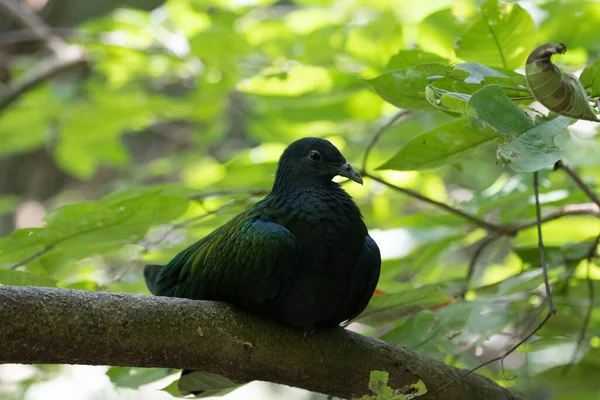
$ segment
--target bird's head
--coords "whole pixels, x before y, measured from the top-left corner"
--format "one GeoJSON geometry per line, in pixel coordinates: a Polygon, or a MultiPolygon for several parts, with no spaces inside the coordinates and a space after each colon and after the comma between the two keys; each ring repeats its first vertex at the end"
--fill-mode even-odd
{"type": "Polygon", "coordinates": [[[336,176],[342,176],[360,184],[364,183],[358,171],[354,169],[347,163],[345,158],[337,148],[330,142],[324,139],[308,137],[295,141],[286,148],[279,161],[275,184],[277,186],[278,182],[283,180],[290,181],[306,180],[316,182],[329,182],[336,176]]]}

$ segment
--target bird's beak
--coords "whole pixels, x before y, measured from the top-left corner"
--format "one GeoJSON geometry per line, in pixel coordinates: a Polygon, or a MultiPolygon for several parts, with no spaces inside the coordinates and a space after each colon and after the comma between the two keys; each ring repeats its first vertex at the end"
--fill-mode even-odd
{"type": "Polygon", "coordinates": [[[360,173],[356,170],[352,168],[350,164],[346,163],[344,164],[343,164],[337,168],[337,175],[345,177],[353,181],[362,185],[363,184],[363,180],[360,173]]]}

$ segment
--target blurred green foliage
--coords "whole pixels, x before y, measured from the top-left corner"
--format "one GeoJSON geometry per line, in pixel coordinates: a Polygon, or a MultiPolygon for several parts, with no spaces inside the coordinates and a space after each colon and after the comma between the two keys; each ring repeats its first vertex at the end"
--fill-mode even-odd
{"type": "MultiPolygon", "coordinates": [[[[163,263],[265,194],[270,189],[279,155],[288,143],[303,136],[328,137],[351,162],[402,191],[368,178],[363,186],[344,185],[357,202],[385,257],[379,289],[365,313],[357,319],[366,333],[456,366],[469,369],[503,352],[529,333],[545,310],[536,230],[531,171],[540,171],[547,260],[558,314],[504,365],[518,380],[505,380],[499,364],[492,364],[481,373],[532,398],[550,395],[555,399],[597,399],[600,338],[600,300],[589,295],[590,286],[599,294],[600,270],[596,253],[600,224],[598,208],[562,170],[552,171],[553,164],[562,158],[596,194],[600,186],[600,139],[596,125],[538,111],[524,77],[526,56],[539,44],[564,42],[570,51],[551,60],[569,73],[584,70],[581,80],[588,96],[598,96],[600,3],[593,1],[498,2],[490,1],[320,0],[169,0],[152,12],[124,8],[83,23],[69,41],[83,47],[92,63],[87,73],[71,73],[28,91],[18,102],[0,112],[0,156],[8,160],[43,148],[69,180],[48,199],[38,199],[49,210],[42,227],[16,229],[0,241],[0,284],[49,286],[147,294],[140,268],[147,263],[163,263]],[[374,134],[395,116],[400,119],[384,131],[365,158],[374,134]],[[509,233],[479,224],[452,209],[507,229],[509,233]],[[408,111],[399,117],[397,107],[408,111]]],[[[110,368],[108,375],[117,386],[134,387],[167,376],[171,371],[110,368]]],[[[13,213],[28,196],[5,190],[0,197],[0,215],[13,213]]],[[[36,60],[22,54],[10,63],[14,78],[19,79],[36,60]]]]}

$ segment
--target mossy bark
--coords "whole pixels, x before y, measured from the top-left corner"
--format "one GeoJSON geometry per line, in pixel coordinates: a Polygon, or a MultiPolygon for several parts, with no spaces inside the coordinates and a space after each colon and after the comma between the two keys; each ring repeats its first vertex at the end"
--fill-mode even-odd
{"type": "Polygon", "coordinates": [[[291,329],[246,313],[222,303],[181,299],[33,287],[0,287],[0,363],[52,363],[196,369],[219,373],[237,381],[263,380],[302,388],[344,398],[358,397],[367,393],[370,370],[384,370],[390,373],[390,386],[397,388],[423,380],[429,392],[423,399],[467,400],[472,399],[520,399],[517,395],[479,375],[471,374],[436,395],[431,394],[438,388],[464,371],[361,335],[342,329],[319,331],[305,338],[302,331],[291,329]]]}

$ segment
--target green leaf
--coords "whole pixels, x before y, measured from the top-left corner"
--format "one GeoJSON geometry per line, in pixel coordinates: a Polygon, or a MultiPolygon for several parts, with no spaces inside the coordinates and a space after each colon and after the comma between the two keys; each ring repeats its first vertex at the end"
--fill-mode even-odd
{"type": "Polygon", "coordinates": [[[439,328],[439,319],[436,314],[428,310],[423,310],[410,317],[410,318],[382,336],[381,339],[396,345],[405,347],[410,350],[414,349],[421,343],[430,339],[436,333],[439,328]]]}
{"type": "MultiPolygon", "coordinates": [[[[238,388],[243,384],[237,383],[219,374],[202,371],[193,371],[181,376],[181,377],[177,383],[177,391],[184,396],[194,393],[196,397],[201,397],[222,396],[238,388]]],[[[170,384],[165,390],[170,393],[174,390],[174,386],[170,384]]]]}
{"type": "Polygon", "coordinates": [[[125,244],[141,240],[151,226],[168,222],[180,216],[187,208],[188,202],[187,198],[168,195],[159,189],[147,188],[138,188],[127,191],[117,192],[97,201],[70,205],[53,210],[45,217],[46,227],[41,229],[25,229],[13,232],[10,236],[0,239],[0,264],[11,264],[23,261],[41,251],[45,252],[40,258],[47,261],[45,265],[56,266],[70,259],[84,258],[95,252],[113,250],[125,244]]]}
{"type": "Polygon", "coordinates": [[[428,85],[425,92],[426,99],[431,105],[440,110],[449,113],[458,114],[458,115],[462,114],[466,111],[470,97],[470,95],[457,92],[452,92],[438,88],[432,85],[428,85]]]}
{"type": "MultiPolygon", "coordinates": [[[[476,86],[485,86],[495,84],[501,85],[503,90],[510,96],[519,97],[525,96],[530,94],[525,76],[519,74],[511,70],[497,67],[493,68],[477,63],[463,63],[455,66],[455,68],[469,72],[470,76],[464,80],[464,84],[469,84],[469,89],[473,88],[476,90],[480,89],[476,86]]],[[[457,87],[459,83],[456,83],[454,89],[461,90],[457,87]]]]}
{"type": "Polygon", "coordinates": [[[584,88],[589,96],[600,96],[600,59],[598,59],[592,63],[586,66],[582,72],[579,79],[584,88]]]}
{"type": "Polygon", "coordinates": [[[427,86],[431,83],[436,82],[436,87],[441,82],[445,83],[462,80],[468,76],[467,72],[455,70],[451,67],[440,64],[433,63],[431,64],[425,64],[385,73],[368,81],[382,98],[392,104],[400,108],[414,109],[425,108],[429,106],[429,104],[425,97],[425,91],[427,86]]]}
{"type": "Polygon", "coordinates": [[[408,400],[421,396],[427,393],[427,389],[423,381],[419,380],[416,384],[412,384],[408,386],[409,390],[405,389],[403,390],[406,394],[406,392],[410,392],[405,395],[405,398],[408,400]]]}
{"type": "Polygon", "coordinates": [[[420,396],[428,392],[424,383],[420,380],[415,384],[407,385],[400,389],[393,390],[388,386],[389,374],[388,372],[375,370],[370,372],[369,389],[375,396],[370,396],[366,395],[357,400],[409,400],[420,396]]]}
{"type": "Polygon", "coordinates": [[[388,384],[389,377],[389,373],[384,371],[371,371],[370,375],[369,386],[369,390],[373,393],[379,397],[380,396],[387,398],[392,397],[392,391],[388,384]]]}
{"type": "Polygon", "coordinates": [[[541,123],[530,129],[515,139],[506,143],[501,144],[498,150],[498,156],[504,163],[508,165],[517,172],[530,172],[537,171],[543,168],[552,166],[561,159],[562,151],[554,144],[554,137],[558,134],[566,129],[570,123],[571,119],[563,116],[541,123]]]}
{"type": "Polygon", "coordinates": [[[379,18],[362,25],[356,24],[350,25],[348,35],[346,39],[345,48],[348,53],[357,59],[365,61],[371,65],[378,68],[383,67],[390,57],[403,47],[404,43],[402,36],[402,25],[397,22],[394,13],[385,13],[379,18]]]}
{"type": "Polygon", "coordinates": [[[463,29],[464,24],[455,16],[451,8],[446,8],[433,13],[422,20],[419,24],[418,28],[417,41],[420,47],[427,51],[434,53],[446,58],[453,59],[455,58],[454,44],[455,40],[460,34],[463,29]]]}
{"type": "Polygon", "coordinates": [[[13,153],[29,151],[42,146],[46,138],[50,132],[50,124],[57,116],[63,113],[63,103],[53,95],[48,85],[43,85],[26,92],[15,106],[9,107],[3,110],[0,116],[0,157],[13,153]]]}
{"type": "Polygon", "coordinates": [[[442,64],[449,64],[448,60],[435,54],[420,50],[404,50],[399,52],[390,59],[386,68],[386,71],[390,71],[402,69],[415,66],[422,64],[429,64],[433,63],[442,64]]]}
{"type": "Polygon", "coordinates": [[[551,63],[550,59],[553,54],[562,54],[566,52],[566,45],[546,44],[535,49],[528,57],[526,67],[526,75],[529,86],[536,100],[552,111],[569,117],[593,121],[599,121],[591,107],[585,90],[581,83],[573,74],[561,73],[557,66],[551,63]]]}
{"type": "Polygon", "coordinates": [[[372,298],[367,308],[356,320],[368,324],[375,324],[387,315],[393,315],[395,318],[421,310],[425,308],[445,303],[452,298],[445,292],[446,286],[442,284],[427,284],[413,289],[392,293],[388,293],[372,298]]]}
{"type": "Polygon", "coordinates": [[[44,277],[25,271],[5,269],[0,269],[0,285],[15,286],[33,286],[56,287],[57,282],[55,279],[44,277]]]}
{"type": "Polygon", "coordinates": [[[456,52],[457,56],[467,61],[471,61],[493,66],[499,66],[511,69],[521,67],[526,58],[528,53],[535,46],[535,25],[530,15],[517,4],[511,4],[503,5],[502,12],[490,12],[490,6],[496,4],[498,0],[487,0],[482,8],[482,14],[457,41],[456,52]]]}
{"type": "Polygon", "coordinates": [[[390,169],[399,170],[415,170],[432,168],[440,166],[463,153],[493,139],[497,136],[489,129],[478,129],[466,118],[462,118],[444,124],[412,140],[393,157],[376,170],[390,169]]]}
{"type": "Polygon", "coordinates": [[[170,369],[162,368],[143,368],[121,367],[115,367],[113,366],[108,369],[106,373],[110,380],[115,386],[136,389],[140,386],[153,382],[173,374],[175,371],[170,369]]]}
{"type": "Polygon", "coordinates": [[[6,195],[8,196],[0,196],[0,215],[6,214],[14,211],[18,205],[19,203],[19,198],[16,196],[12,196],[6,195]]]}
{"type": "Polygon", "coordinates": [[[483,121],[493,129],[501,136],[510,137],[516,136],[535,126],[532,121],[517,105],[512,102],[499,85],[491,85],[483,88],[474,93],[469,101],[469,106],[475,111],[477,118],[483,121]]]}
{"type": "Polygon", "coordinates": [[[255,76],[238,84],[238,89],[245,93],[269,96],[298,96],[313,93],[322,93],[332,89],[334,85],[334,78],[329,70],[323,67],[306,65],[298,65],[288,71],[271,69],[265,71],[260,75],[255,76]]]}
{"type": "Polygon", "coordinates": [[[7,265],[13,264],[19,262],[40,251],[44,248],[42,233],[44,229],[36,228],[14,230],[10,235],[6,236],[0,238],[0,265],[4,264],[7,265]]]}
{"type": "Polygon", "coordinates": [[[597,36],[597,30],[600,23],[600,3],[593,0],[582,0],[578,1],[550,1],[542,3],[537,3],[541,12],[548,16],[543,19],[539,27],[538,38],[538,43],[558,42],[567,43],[570,47],[575,48],[587,49],[592,51],[598,45],[597,36]]]}

